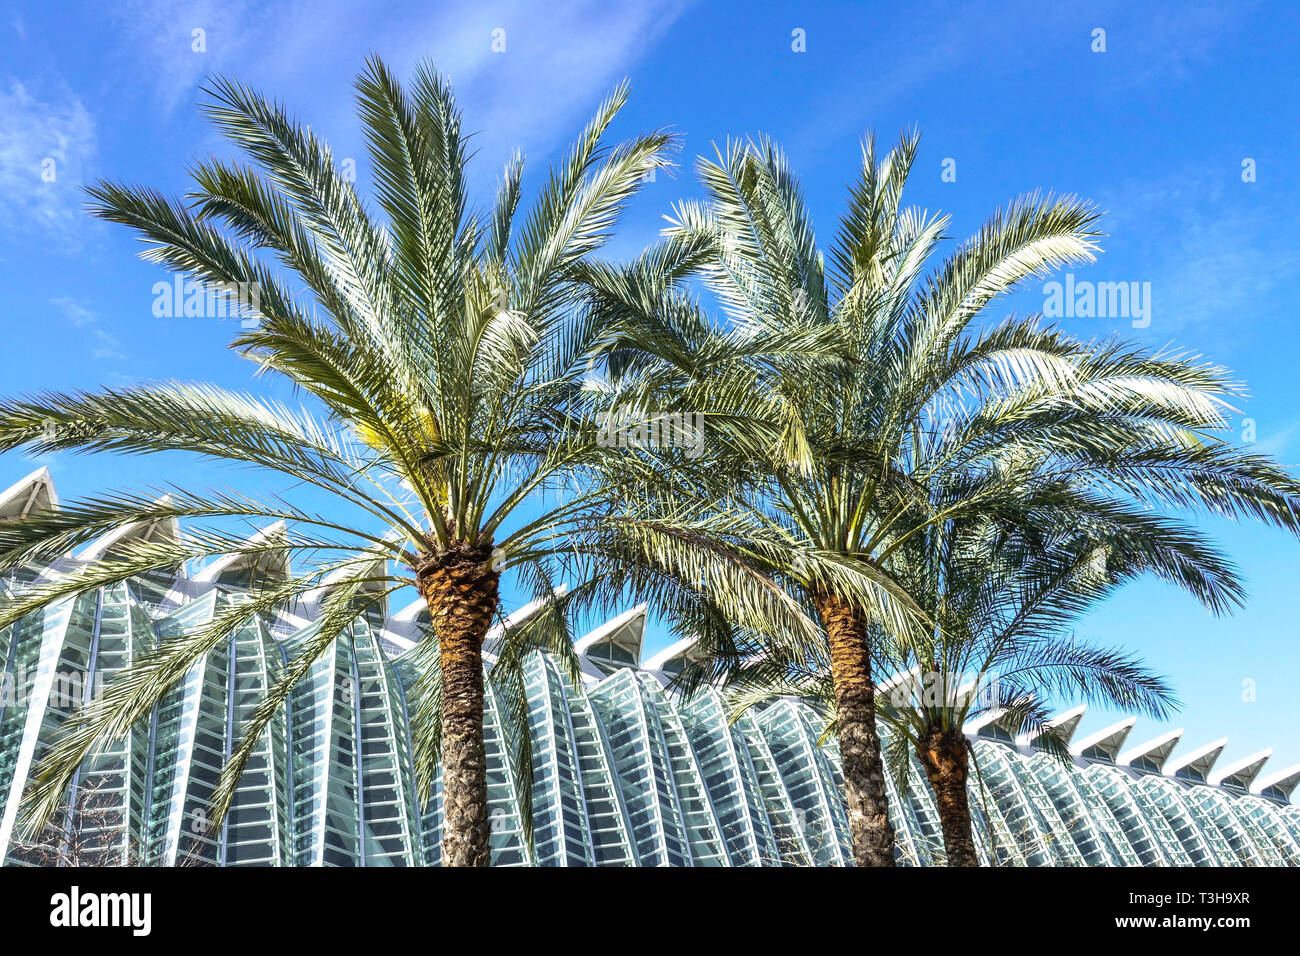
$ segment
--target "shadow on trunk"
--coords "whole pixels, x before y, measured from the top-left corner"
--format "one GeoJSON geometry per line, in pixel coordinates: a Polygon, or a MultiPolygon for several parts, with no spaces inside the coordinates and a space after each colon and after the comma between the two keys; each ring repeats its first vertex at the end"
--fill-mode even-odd
{"type": "Polygon", "coordinates": [[[441,713],[444,834],[442,848],[443,866],[488,866],[490,862],[490,825],[487,809],[486,756],[483,738],[484,681],[482,646],[497,608],[499,574],[491,568],[491,548],[462,548],[443,552],[429,558],[417,573],[417,585],[428,604],[435,634],[439,642],[442,679],[441,713]]]}
{"type": "Polygon", "coordinates": [[[970,811],[968,800],[969,754],[966,738],[961,728],[932,731],[920,740],[917,751],[935,796],[949,866],[977,867],[979,863],[972,834],[970,811]]]}
{"type": "Polygon", "coordinates": [[[818,613],[830,639],[832,677],[836,701],[836,716],[855,865],[867,867],[891,867],[895,865],[895,833],[890,822],[883,761],[875,714],[875,690],[872,680],[870,653],[864,617],[852,605],[835,595],[826,593],[814,596],[818,613]]]}

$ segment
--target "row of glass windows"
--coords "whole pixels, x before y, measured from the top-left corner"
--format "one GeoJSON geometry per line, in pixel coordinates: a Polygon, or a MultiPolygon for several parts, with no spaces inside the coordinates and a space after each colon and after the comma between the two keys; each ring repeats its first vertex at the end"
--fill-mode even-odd
{"type": "MultiPolygon", "coordinates": [[[[148,720],[86,761],[68,797],[66,813],[35,840],[24,839],[17,825],[17,800],[64,723],[97,685],[175,635],[201,627],[234,597],[219,589],[153,621],[129,586],[121,585],[64,602],[0,632],[0,657],[7,683],[23,674],[23,692],[5,695],[0,717],[0,857],[8,864],[49,862],[52,853],[81,853],[84,864],[437,866],[441,849],[441,783],[421,805],[415,788],[411,717],[420,669],[418,649],[390,661],[381,648],[378,622],[363,618],[327,645],[313,624],[284,639],[255,619],[207,652],[148,720]],[[227,761],[286,668],[316,645],[325,649],[258,737],[223,824],[213,825],[207,810],[227,761]]],[[[498,865],[849,865],[851,858],[839,753],[812,709],[784,699],[729,723],[723,699],[707,687],[685,702],[669,695],[651,674],[621,665],[590,686],[546,655],[534,652],[518,674],[522,708],[506,707],[507,688],[488,685],[485,714],[493,859],[498,865]],[[531,807],[531,843],[523,823],[531,807]]],[[[1274,801],[1125,770],[1103,761],[1075,765],[980,738],[974,743],[983,783],[970,802],[982,861],[1006,865],[1289,865],[1300,863],[1300,810],[1274,801]]],[[[902,863],[930,866],[944,862],[937,812],[918,766],[906,787],[887,781],[902,863]]]]}

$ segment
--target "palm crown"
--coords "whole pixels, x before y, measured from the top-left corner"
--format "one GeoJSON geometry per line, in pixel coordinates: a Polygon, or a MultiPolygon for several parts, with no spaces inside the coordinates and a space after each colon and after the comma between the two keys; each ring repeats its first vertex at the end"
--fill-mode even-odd
{"type": "Polygon", "coordinates": [[[698,163],[709,202],[679,204],[668,237],[705,248],[698,270],[732,324],[766,336],[829,326],[840,339],[842,361],[817,366],[780,364],[753,372],[779,398],[785,442],[771,458],[768,502],[819,547],[880,561],[925,528],[962,513],[983,514],[1070,477],[1088,492],[1173,507],[1198,505],[1226,515],[1257,517],[1290,528],[1297,527],[1297,482],[1263,456],[1243,454],[1224,440],[1229,402],[1241,390],[1222,369],[1188,356],[1149,352],[1114,342],[1084,343],[1042,323],[1036,315],[979,325],[988,305],[1030,277],[1095,257],[1097,213],[1075,198],[1025,197],[1000,212],[928,277],[922,274],[943,236],[948,220],[901,207],[901,195],[915,155],[917,138],[905,135],[895,149],[878,160],[872,139],[865,141],[861,175],[829,256],[819,251],[798,186],[779,150],[769,142],[733,145],[717,160],[698,163]]]}

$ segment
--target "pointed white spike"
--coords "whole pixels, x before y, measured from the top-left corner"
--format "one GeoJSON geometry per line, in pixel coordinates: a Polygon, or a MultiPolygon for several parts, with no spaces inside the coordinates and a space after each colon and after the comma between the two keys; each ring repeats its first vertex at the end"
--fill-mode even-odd
{"type": "Polygon", "coordinates": [[[58,499],[53,480],[48,468],[43,466],[29,474],[0,493],[0,520],[16,520],[30,515],[58,510],[58,499]]]}
{"type": "Polygon", "coordinates": [[[977,735],[996,725],[1004,713],[1003,709],[997,708],[980,714],[963,724],[963,732],[968,735],[977,735]]]}
{"type": "MultiPolygon", "coordinates": [[[[250,560],[251,556],[239,552],[221,556],[211,562],[198,573],[194,580],[198,583],[212,583],[223,573],[237,569],[241,563],[250,560]]],[[[259,544],[284,533],[287,522],[280,520],[256,532],[245,540],[250,544],[259,544]]],[[[287,554],[284,559],[287,572],[287,554]]]]}
{"type": "Polygon", "coordinates": [[[902,693],[909,693],[911,688],[919,684],[921,671],[919,664],[907,669],[896,673],[877,685],[876,694],[878,698],[892,694],[896,689],[909,688],[902,693]]]}
{"type": "Polygon", "coordinates": [[[918,696],[924,689],[921,679],[920,664],[893,674],[876,686],[876,706],[897,711],[905,708],[914,707],[918,701],[918,696]]]}
{"type": "Polygon", "coordinates": [[[697,659],[690,653],[699,642],[699,637],[693,635],[681,639],[646,660],[642,666],[647,670],[661,670],[672,661],[677,658],[682,658],[685,663],[697,659]]]}
{"type": "Polygon", "coordinates": [[[1180,740],[1184,731],[1180,728],[1158,736],[1121,754],[1116,763],[1121,766],[1130,766],[1138,760],[1140,768],[1160,772],[1180,740]]]}
{"type": "Polygon", "coordinates": [[[1136,723],[1137,717],[1128,717],[1086,737],[1070,748],[1070,753],[1075,756],[1085,756],[1114,762],[1127,737],[1136,723]]]}
{"type": "MultiPolygon", "coordinates": [[[[126,544],[132,540],[146,541],[162,537],[175,542],[180,541],[180,526],[175,517],[165,519],[133,522],[121,526],[105,533],[90,543],[76,556],[77,560],[85,562],[100,560],[114,548],[126,544]]],[[[163,504],[171,500],[171,495],[165,495],[157,499],[157,504],[163,504]]]]}
{"type": "MultiPolygon", "coordinates": [[[[1048,721],[1045,726],[1045,730],[1055,730],[1057,734],[1064,742],[1068,746],[1086,711],[1086,704],[1080,704],[1057,715],[1048,721]]],[[[1018,746],[1031,746],[1043,735],[1026,732],[1017,738],[1018,746]]]]}
{"type": "Polygon", "coordinates": [[[601,625],[575,643],[575,650],[580,656],[586,653],[592,648],[603,643],[614,643],[633,654],[634,659],[639,662],[641,644],[648,605],[643,603],[601,625]]]}
{"type": "MultiPolygon", "coordinates": [[[[540,598],[527,604],[506,617],[504,621],[496,623],[489,629],[484,641],[484,653],[494,654],[506,632],[522,624],[533,616],[552,599],[540,598]]],[[[552,589],[554,597],[563,597],[568,591],[567,584],[561,584],[552,589]]]]}
{"type": "Polygon", "coordinates": [[[1261,796],[1284,801],[1289,801],[1291,795],[1300,784],[1300,764],[1296,764],[1280,770],[1273,772],[1257,779],[1250,789],[1251,793],[1261,796]]]}
{"type": "MultiPolygon", "coordinates": [[[[584,675],[597,680],[606,674],[595,662],[592,652],[606,644],[617,648],[630,657],[630,661],[621,666],[639,667],[648,605],[643,603],[603,624],[575,643],[574,648],[584,675]]],[[[614,661],[603,661],[604,666],[609,666],[614,661]]]]}
{"type": "MultiPolygon", "coordinates": [[[[390,616],[386,624],[386,630],[397,645],[413,646],[419,636],[416,627],[416,621],[428,611],[427,603],[423,597],[418,597],[407,605],[390,616]]],[[[505,618],[504,625],[500,622],[493,625],[484,638],[484,654],[493,655],[505,631],[524,623],[547,603],[546,599],[537,599],[518,609],[505,618]]],[[[568,584],[560,584],[553,589],[553,594],[558,598],[568,593],[568,584]]]]}
{"type": "Polygon", "coordinates": [[[1196,749],[1177,760],[1174,764],[1166,766],[1165,772],[1166,776],[1202,781],[1206,781],[1213,766],[1227,744],[1226,736],[1196,749]]]}
{"type": "Polygon", "coordinates": [[[1247,791],[1263,767],[1272,754],[1272,747],[1263,750],[1240,759],[1209,775],[1209,782],[1216,785],[1230,785],[1247,791]]]}

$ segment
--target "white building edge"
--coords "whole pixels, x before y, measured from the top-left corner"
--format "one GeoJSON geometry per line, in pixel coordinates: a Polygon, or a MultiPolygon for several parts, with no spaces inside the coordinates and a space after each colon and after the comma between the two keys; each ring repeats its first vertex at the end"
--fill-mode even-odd
{"type": "MultiPolygon", "coordinates": [[[[690,637],[647,657],[642,652],[648,608],[641,604],[603,624],[575,643],[580,681],[543,653],[529,656],[524,675],[527,718],[522,725],[490,684],[485,716],[495,863],[554,865],[847,865],[850,861],[838,750],[833,740],[819,745],[822,722],[808,705],[785,699],[728,723],[725,702],[710,686],[683,701],[672,679],[701,657],[690,637]],[[531,753],[531,801],[520,800],[516,744],[526,732],[531,753]],[[523,806],[532,803],[534,841],[524,840],[523,806]]],[[[440,849],[440,792],[421,805],[414,783],[412,717],[423,602],[361,620],[311,674],[264,736],[225,824],[206,831],[202,813],[217,773],[256,704],[298,644],[311,638],[315,611],[331,581],[291,611],[249,626],[197,664],[173,698],[127,739],[89,763],[76,785],[108,807],[101,862],[315,865],[436,865],[440,849]]],[[[986,793],[972,793],[978,849],[984,861],[1024,865],[1291,865],[1300,863],[1300,811],[1289,803],[1300,780],[1300,765],[1266,774],[1267,750],[1218,766],[1227,742],[1220,739],[1180,755],[1181,729],[1124,750],[1137,719],[1129,717],[1075,741],[1087,709],[1079,705],[1048,724],[1070,747],[1068,762],[1044,753],[1033,735],[1014,736],[993,712],[967,724],[986,793]]],[[[88,688],[148,649],[170,628],[198,626],[231,592],[245,562],[238,554],[177,575],[166,587],[108,587],[63,603],[0,633],[0,660],[9,683],[24,682],[24,693],[5,698],[0,717],[0,860],[20,864],[40,857],[17,833],[18,799],[70,711],[58,705],[60,667],[76,670],[88,688]]],[[[937,812],[917,767],[904,794],[888,782],[901,862],[924,865],[943,862],[937,812]]],[[[53,480],[42,468],[0,494],[0,522],[59,507],[53,480]]],[[[53,575],[135,537],[181,534],[174,521],[118,529],[41,573],[53,575]]],[[[881,681],[881,695],[916,683],[907,672],[881,681]]],[[[519,624],[542,606],[538,601],[511,614],[503,627],[519,624]]],[[[484,644],[489,663],[505,630],[499,623],[484,644]]],[[[257,538],[283,533],[277,524],[256,533],[257,538]]]]}

